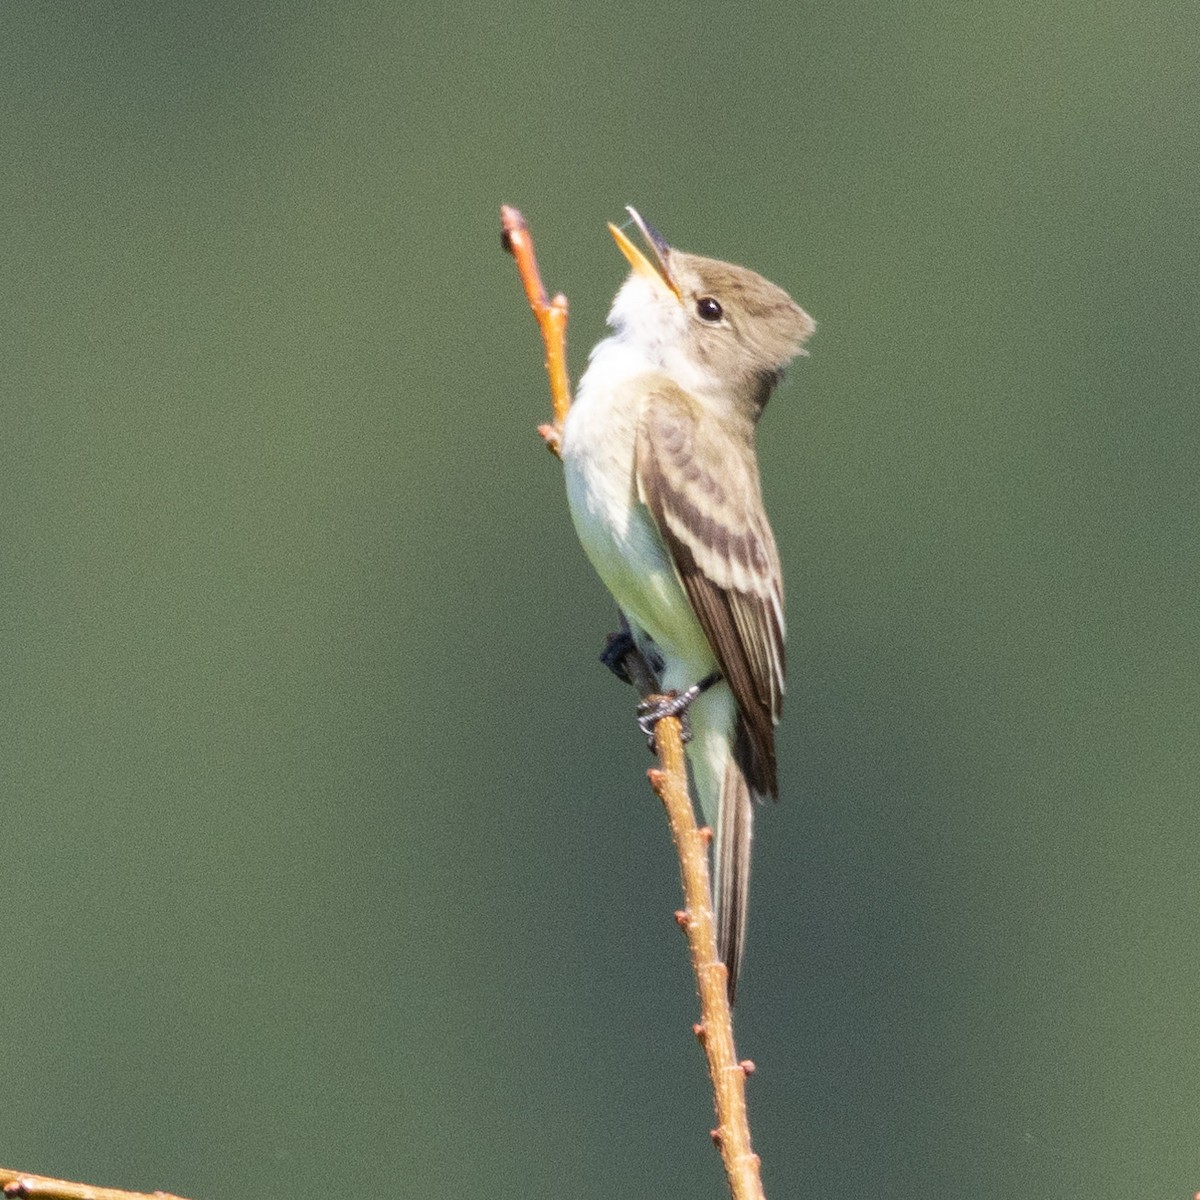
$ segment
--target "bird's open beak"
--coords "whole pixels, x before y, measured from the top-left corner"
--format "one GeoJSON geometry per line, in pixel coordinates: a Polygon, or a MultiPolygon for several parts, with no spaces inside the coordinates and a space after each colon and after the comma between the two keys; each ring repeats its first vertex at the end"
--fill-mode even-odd
{"type": "Polygon", "coordinates": [[[680,289],[670,271],[667,259],[669,247],[665,239],[631,206],[627,206],[627,211],[649,247],[652,257],[648,257],[633,242],[623,230],[615,224],[609,223],[608,227],[617,245],[635,272],[656,281],[667,288],[677,299],[681,299],[680,289]]]}

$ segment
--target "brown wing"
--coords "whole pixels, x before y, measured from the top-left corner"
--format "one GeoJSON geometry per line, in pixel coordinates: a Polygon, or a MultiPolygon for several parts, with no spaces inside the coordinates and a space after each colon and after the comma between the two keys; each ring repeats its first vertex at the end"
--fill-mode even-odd
{"type": "Polygon", "coordinates": [[[740,719],[738,750],[751,787],[756,794],[777,796],[774,731],[782,706],[785,670],[782,575],[774,540],[763,505],[750,427],[733,437],[684,392],[665,380],[643,404],[637,436],[636,466],[640,498],[651,509],[689,598],[739,706],[740,719]]]}

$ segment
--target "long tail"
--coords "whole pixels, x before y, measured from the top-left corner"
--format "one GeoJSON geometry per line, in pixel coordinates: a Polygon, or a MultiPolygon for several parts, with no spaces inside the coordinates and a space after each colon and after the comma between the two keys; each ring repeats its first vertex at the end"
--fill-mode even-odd
{"type": "Polygon", "coordinates": [[[727,686],[721,684],[698,698],[689,710],[693,737],[687,748],[697,793],[704,819],[714,831],[713,890],[719,955],[727,967],[729,998],[733,1002],[744,950],[747,925],[753,816],[753,803],[744,765],[749,746],[741,732],[736,703],[727,686]]]}
{"type": "Polygon", "coordinates": [[[748,783],[734,753],[727,758],[722,784],[714,853],[714,892],[716,911],[718,951],[727,968],[729,1001],[733,1004],[744,951],[748,913],[753,817],[753,804],[748,783]]]}

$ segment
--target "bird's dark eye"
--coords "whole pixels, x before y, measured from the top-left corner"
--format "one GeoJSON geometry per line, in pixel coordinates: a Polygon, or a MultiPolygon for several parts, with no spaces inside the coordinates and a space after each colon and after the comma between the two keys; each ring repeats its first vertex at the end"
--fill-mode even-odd
{"type": "Polygon", "coordinates": [[[703,296],[696,301],[696,310],[700,318],[708,322],[720,321],[723,316],[723,309],[721,305],[713,296],[703,296]]]}

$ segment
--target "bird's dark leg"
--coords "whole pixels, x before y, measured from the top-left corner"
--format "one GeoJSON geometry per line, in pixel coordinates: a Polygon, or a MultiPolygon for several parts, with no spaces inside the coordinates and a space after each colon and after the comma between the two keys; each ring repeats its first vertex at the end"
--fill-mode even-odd
{"type": "Polygon", "coordinates": [[[660,691],[659,675],[663,667],[662,659],[653,641],[644,636],[640,641],[634,637],[627,618],[621,613],[621,631],[609,635],[600,659],[621,681],[631,685],[644,697],[660,691]]]}
{"type": "Polygon", "coordinates": [[[624,683],[632,685],[633,681],[630,675],[626,661],[628,655],[636,651],[636,645],[627,624],[619,631],[608,635],[606,646],[599,657],[601,662],[620,680],[624,683]]]}
{"type": "Polygon", "coordinates": [[[657,722],[667,717],[678,717],[681,721],[684,743],[692,738],[686,712],[695,700],[723,678],[721,671],[713,671],[695,684],[681,692],[645,699],[638,707],[638,725],[646,737],[651,752],[657,752],[654,731],[657,722]]]}

